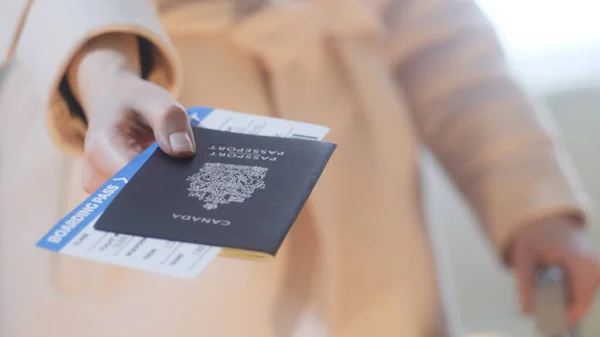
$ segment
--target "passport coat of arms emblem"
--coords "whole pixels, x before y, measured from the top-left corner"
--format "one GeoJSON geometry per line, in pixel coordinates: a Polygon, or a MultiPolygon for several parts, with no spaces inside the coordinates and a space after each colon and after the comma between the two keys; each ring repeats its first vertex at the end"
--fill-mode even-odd
{"type": "Polygon", "coordinates": [[[190,183],[188,190],[189,192],[188,196],[193,197],[204,203],[203,207],[208,210],[216,209],[221,204],[228,204],[232,202],[242,203],[247,199],[251,197],[256,190],[261,190],[267,188],[264,181],[268,168],[257,166],[240,165],[217,163],[205,163],[198,172],[187,178],[190,183]]]}

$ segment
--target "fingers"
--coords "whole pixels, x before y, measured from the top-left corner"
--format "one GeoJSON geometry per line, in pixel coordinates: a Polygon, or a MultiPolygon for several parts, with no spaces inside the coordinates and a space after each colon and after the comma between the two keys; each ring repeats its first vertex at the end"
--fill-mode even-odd
{"type": "Polygon", "coordinates": [[[533,308],[533,295],[536,270],[538,266],[559,266],[566,277],[564,286],[567,297],[568,310],[566,318],[572,326],[576,325],[588,312],[593,302],[594,296],[600,282],[600,266],[597,258],[587,243],[586,233],[577,222],[570,218],[560,218],[538,224],[538,226],[531,226],[516,237],[511,254],[513,266],[518,274],[519,290],[523,311],[527,313],[531,312],[533,308]]]}
{"type": "Polygon", "coordinates": [[[131,102],[131,108],[135,111],[141,114],[153,130],[157,143],[164,152],[172,156],[181,157],[185,157],[193,155],[196,149],[193,135],[188,116],[185,110],[168,92],[161,88],[149,83],[152,87],[152,95],[139,95],[131,102]]]}
{"type": "Polygon", "coordinates": [[[86,192],[91,193],[101,186],[108,178],[112,176],[152,143],[156,141],[163,151],[171,156],[186,157],[195,154],[195,143],[191,127],[186,111],[167,91],[152,83],[134,78],[124,77],[119,83],[120,87],[108,98],[95,107],[90,121],[85,143],[85,157],[83,177],[83,187],[86,192]]]}
{"type": "Polygon", "coordinates": [[[96,167],[88,160],[84,160],[83,167],[82,186],[85,192],[91,194],[99,188],[110,176],[96,169],[96,167]]]}
{"type": "Polygon", "coordinates": [[[86,142],[86,146],[84,158],[83,179],[83,188],[86,192],[91,194],[95,191],[111,177],[143,150],[138,146],[132,146],[130,141],[126,135],[117,131],[113,132],[107,132],[90,130],[86,142]]]}
{"type": "MultiPolygon", "coordinates": [[[[580,265],[582,261],[571,260],[567,260],[564,264],[563,268],[566,273],[567,279],[566,290],[568,294],[569,305],[568,306],[568,323],[575,326],[585,315],[589,310],[598,281],[598,277],[593,278],[587,271],[591,270],[580,265]]],[[[538,261],[530,251],[523,249],[515,252],[513,259],[515,268],[517,273],[519,297],[523,314],[529,314],[533,313],[536,270],[538,266],[544,265],[546,261],[538,261]]]]}
{"type": "Polygon", "coordinates": [[[568,320],[570,324],[574,325],[580,322],[589,311],[592,304],[597,287],[600,282],[600,275],[596,261],[582,260],[577,261],[572,260],[567,263],[566,268],[569,282],[568,286],[569,302],[568,320]]]}
{"type": "Polygon", "coordinates": [[[588,311],[590,306],[590,299],[586,298],[583,291],[576,291],[573,298],[573,302],[569,308],[568,313],[568,320],[569,324],[573,326],[580,322],[584,317],[588,311]]]}
{"type": "MultiPolygon", "coordinates": [[[[569,297],[570,301],[568,313],[568,320],[571,325],[577,324],[585,315],[588,311],[590,306],[590,302],[592,297],[591,291],[593,288],[589,286],[583,284],[581,280],[570,283],[572,284],[569,288],[569,297]]],[[[571,276],[570,279],[574,279],[571,276]]]]}
{"type": "Polygon", "coordinates": [[[533,297],[535,277],[537,266],[534,256],[528,251],[524,249],[515,248],[515,253],[513,257],[514,268],[515,268],[517,274],[518,290],[522,314],[530,314],[533,310],[533,297]]]}

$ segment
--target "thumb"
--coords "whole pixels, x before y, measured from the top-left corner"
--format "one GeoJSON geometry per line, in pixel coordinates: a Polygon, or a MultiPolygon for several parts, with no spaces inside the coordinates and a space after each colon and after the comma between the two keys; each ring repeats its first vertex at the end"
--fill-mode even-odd
{"type": "Polygon", "coordinates": [[[194,137],[186,111],[180,105],[174,105],[166,109],[158,119],[157,123],[153,124],[153,129],[156,140],[163,151],[172,156],[181,157],[185,157],[193,155],[196,150],[194,137]]]}
{"type": "Polygon", "coordinates": [[[166,153],[172,156],[179,157],[187,157],[193,155],[196,150],[195,142],[188,116],[184,108],[165,90],[151,83],[147,82],[152,88],[133,102],[132,108],[143,116],[152,129],[157,142],[160,148],[166,153]]]}

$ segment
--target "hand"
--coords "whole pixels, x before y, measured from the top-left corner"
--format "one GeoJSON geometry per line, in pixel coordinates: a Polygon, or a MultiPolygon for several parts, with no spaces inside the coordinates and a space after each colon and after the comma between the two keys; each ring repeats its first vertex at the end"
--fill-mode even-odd
{"type": "Polygon", "coordinates": [[[549,220],[526,227],[515,238],[510,254],[511,263],[517,274],[518,286],[522,309],[525,314],[531,313],[533,309],[534,280],[538,267],[543,266],[555,265],[561,267],[565,273],[567,292],[570,301],[568,315],[569,324],[577,324],[587,313],[592,303],[597,288],[600,283],[600,267],[599,262],[588,243],[586,232],[572,218],[558,218],[560,219],[549,220]]]}
{"type": "Polygon", "coordinates": [[[121,71],[105,83],[105,91],[87,104],[88,128],[85,141],[83,185],[86,192],[92,193],[132,159],[156,141],[161,149],[169,155],[181,157],[190,156],[195,153],[195,143],[188,117],[184,108],[164,89],[133,74],[121,71]]]}
{"type": "Polygon", "coordinates": [[[89,193],[93,192],[137,155],[156,141],[162,150],[171,156],[189,156],[195,153],[194,139],[186,111],[168,92],[159,86],[140,78],[141,68],[137,38],[134,34],[118,33],[107,33],[90,40],[76,55],[70,65],[67,74],[68,81],[76,98],[84,109],[88,122],[88,126],[84,147],[84,161],[83,184],[84,190],[89,193]]]}

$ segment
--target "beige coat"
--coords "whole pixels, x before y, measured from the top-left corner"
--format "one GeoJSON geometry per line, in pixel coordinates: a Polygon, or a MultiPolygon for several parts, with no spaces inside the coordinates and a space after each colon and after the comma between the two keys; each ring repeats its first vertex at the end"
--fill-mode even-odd
{"type": "MultiPolygon", "coordinates": [[[[489,25],[469,0],[338,0],[274,1],[259,8],[247,0],[158,1],[159,16],[147,0],[37,0],[32,9],[19,44],[0,89],[0,337],[139,337],[243,336],[248,337],[332,336],[337,337],[391,336],[437,337],[445,335],[447,292],[434,258],[438,253],[422,217],[419,164],[420,141],[429,146],[471,204],[498,256],[502,257],[518,229],[546,216],[573,215],[585,222],[587,202],[570,162],[543,111],[535,110],[510,77],[489,25]],[[68,97],[57,89],[71,58],[93,36],[115,31],[136,34],[151,42],[153,50],[141,52],[142,58],[153,61],[149,78],[174,92],[185,106],[202,105],[322,124],[332,128],[328,139],[340,145],[306,207],[274,262],[251,262],[218,257],[196,280],[185,281],[53,254],[33,247],[35,243],[58,219],[85,197],[80,187],[81,151],[86,126],[69,110],[68,97]]],[[[2,1],[0,12],[18,11],[21,0],[2,1]]],[[[0,21],[10,29],[11,21],[0,21]]]]}

